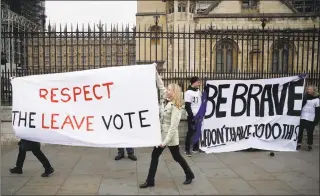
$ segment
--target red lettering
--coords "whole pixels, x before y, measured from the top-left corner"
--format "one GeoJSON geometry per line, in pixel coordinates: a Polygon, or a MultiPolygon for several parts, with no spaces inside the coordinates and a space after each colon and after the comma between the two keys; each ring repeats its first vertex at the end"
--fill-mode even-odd
{"type": "Polygon", "coordinates": [[[64,96],[68,97],[67,98],[66,100],[62,99],[60,100],[63,102],[67,102],[71,100],[71,96],[68,94],[63,92],[66,90],[69,91],[69,88],[63,88],[61,91],[61,95],[64,96]]]}
{"type": "Polygon", "coordinates": [[[59,114],[51,114],[51,129],[59,129],[59,127],[54,125],[54,123],[56,123],[57,122],[54,117],[57,116],[59,116],[59,114]]]}
{"type": "Polygon", "coordinates": [[[70,117],[71,116],[67,116],[64,121],[62,125],[61,129],[64,129],[64,126],[68,124],[70,125],[73,130],[74,130],[74,126],[70,117]]]}
{"type": "Polygon", "coordinates": [[[75,103],[77,100],[77,95],[80,95],[81,93],[81,88],[79,87],[75,87],[73,88],[73,92],[74,98],[73,96],[75,103]]]}
{"type": "Polygon", "coordinates": [[[54,97],[56,97],[56,94],[53,92],[59,90],[58,88],[52,88],[51,91],[51,97],[50,95],[51,99],[51,102],[57,103],[58,101],[59,100],[55,100],[54,97]]]}
{"type": "Polygon", "coordinates": [[[84,121],[85,117],[82,118],[80,123],[79,125],[75,116],[73,116],[73,118],[75,122],[77,128],[80,129],[84,121]]]}
{"type": "Polygon", "coordinates": [[[46,89],[39,89],[39,94],[40,98],[42,98],[46,100],[47,98],[46,97],[48,93],[48,90],[46,89]]]}
{"type": "Polygon", "coordinates": [[[42,115],[42,128],[45,129],[49,129],[49,126],[45,126],[44,123],[45,119],[44,121],[44,112],[42,115]]]}
{"type": "Polygon", "coordinates": [[[90,91],[85,88],[89,88],[91,86],[89,85],[85,85],[84,87],[83,85],[84,97],[85,101],[89,101],[93,99],[91,97],[87,97],[88,94],[90,94],[90,91]]]}
{"type": "Polygon", "coordinates": [[[115,84],[113,82],[109,82],[107,83],[103,83],[102,86],[106,86],[107,88],[108,99],[109,97],[110,99],[110,90],[109,86],[115,84]]]}
{"type": "Polygon", "coordinates": [[[102,99],[102,96],[98,96],[96,93],[96,90],[94,90],[98,87],[100,87],[100,85],[99,84],[95,84],[93,87],[93,91],[94,97],[98,100],[102,99]]]}
{"type": "Polygon", "coordinates": [[[86,127],[87,131],[93,131],[93,129],[89,127],[91,126],[89,125],[93,125],[91,124],[93,123],[88,120],[95,117],[93,116],[87,116],[86,120],[86,124],[87,126],[86,127]]]}

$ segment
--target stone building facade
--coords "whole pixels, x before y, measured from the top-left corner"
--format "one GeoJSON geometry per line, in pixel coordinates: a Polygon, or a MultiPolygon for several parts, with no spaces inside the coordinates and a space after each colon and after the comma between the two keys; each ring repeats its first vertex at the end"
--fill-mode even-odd
{"type": "Polygon", "coordinates": [[[166,64],[162,67],[167,70],[192,71],[203,70],[204,72],[219,73],[228,73],[238,71],[249,72],[284,73],[304,70],[317,71],[314,65],[320,55],[319,49],[320,1],[314,0],[297,1],[293,0],[216,0],[196,1],[192,0],[184,1],[167,1],[163,0],[153,1],[137,0],[136,24],[138,29],[154,34],[169,33],[167,38],[161,38],[156,43],[153,38],[142,40],[136,44],[136,60],[141,63],[155,61],[166,64]],[[153,19],[158,15],[157,26],[153,19]],[[288,30],[284,35],[284,30],[288,30]]]}

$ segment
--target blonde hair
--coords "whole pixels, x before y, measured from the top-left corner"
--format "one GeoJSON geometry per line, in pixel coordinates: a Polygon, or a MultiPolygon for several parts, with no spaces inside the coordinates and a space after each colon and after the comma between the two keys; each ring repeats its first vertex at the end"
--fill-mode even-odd
{"type": "Polygon", "coordinates": [[[312,95],[317,96],[319,95],[317,87],[312,85],[310,85],[306,87],[306,91],[308,88],[312,88],[314,92],[314,94],[312,95]]]}
{"type": "Polygon", "coordinates": [[[180,86],[176,84],[169,84],[169,87],[170,85],[173,91],[173,97],[172,101],[178,109],[181,109],[183,104],[182,91],[180,86]]]}

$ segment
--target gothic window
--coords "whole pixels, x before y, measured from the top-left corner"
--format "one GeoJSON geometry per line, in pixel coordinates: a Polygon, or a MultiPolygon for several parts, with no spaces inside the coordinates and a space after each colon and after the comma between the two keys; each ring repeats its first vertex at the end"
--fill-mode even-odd
{"type": "Polygon", "coordinates": [[[284,73],[289,71],[292,66],[293,61],[292,63],[293,47],[288,42],[281,40],[283,41],[279,41],[273,45],[271,49],[272,51],[272,72],[275,73],[284,73]]]}
{"type": "Polygon", "coordinates": [[[149,28],[150,34],[151,39],[150,37],[150,39],[152,44],[160,44],[160,39],[161,27],[157,25],[154,25],[149,28]]]}
{"type": "Polygon", "coordinates": [[[243,0],[242,3],[242,7],[245,8],[256,8],[257,6],[257,0],[243,0]]]}
{"type": "Polygon", "coordinates": [[[220,40],[216,45],[216,51],[215,49],[216,54],[212,54],[216,56],[216,72],[219,73],[226,73],[230,72],[235,71],[237,54],[236,44],[231,40],[220,40]]]}
{"type": "Polygon", "coordinates": [[[178,12],[186,12],[186,6],[185,2],[179,2],[178,7],[178,12]]]}
{"type": "Polygon", "coordinates": [[[190,4],[189,8],[189,12],[192,13],[194,13],[194,8],[195,10],[194,5],[195,4],[190,4]]]}
{"type": "Polygon", "coordinates": [[[169,1],[168,4],[168,14],[174,13],[174,6],[173,1],[169,1]]]}

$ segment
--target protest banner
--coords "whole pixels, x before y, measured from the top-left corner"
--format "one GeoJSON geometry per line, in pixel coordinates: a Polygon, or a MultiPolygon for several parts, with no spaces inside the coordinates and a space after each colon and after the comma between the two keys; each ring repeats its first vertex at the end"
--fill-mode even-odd
{"type": "Polygon", "coordinates": [[[281,151],[295,151],[297,142],[305,79],[298,76],[293,77],[289,77],[269,79],[251,80],[214,80],[207,81],[208,94],[207,98],[206,111],[202,126],[200,142],[200,148],[207,153],[213,153],[236,151],[251,148],[266,150],[281,151]]]}
{"type": "Polygon", "coordinates": [[[13,96],[12,117],[12,122],[13,128],[17,137],[24,139],[46,143],[53,144],[98,147],[147,147],[159,145],[161,142],[161,136],[156,81],[156,67],[153,65],[137,65],[133,66],[126,66],[96,69],[64,73],[28,76],[12,79],[13,96]]]}

